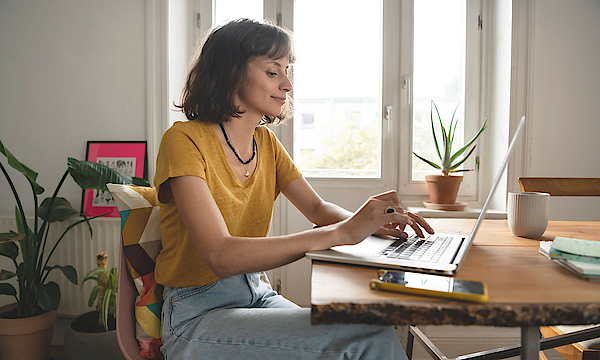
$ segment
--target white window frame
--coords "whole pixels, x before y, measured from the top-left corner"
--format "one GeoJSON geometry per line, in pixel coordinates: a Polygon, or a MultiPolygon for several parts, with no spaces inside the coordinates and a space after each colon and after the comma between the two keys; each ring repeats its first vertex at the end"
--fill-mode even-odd
{"type": "MultiPolygon", "coordinates": [[[[396,64],[400,61],[400,50],[397,45],[400,31],[397,20],[400,16],[400,7],[398,0],[383,0],[382,14],[383,18],[383,27],[392,27],[394,35],[390,36],[383,30],[383,56],[382,73],[387,75],[382,78],[382,102],[381,106],[382,122],[381,131],[382,149],[388,149],[381,153],[381,178],[335,178],[307,177],[313,186],[325,188],[337,188],[344,187],[364,189],[375,188],[382,188],[393,189],[397,187],[397,179],[398,163],[395,159],[399,149],[398,144],[399,140],[398,123],[399,96],[401,87],[398,81],[399,75],[399,68],[396,64]],[[391,106],[392,125],[392,131],[388,132],[388,122],[385,117],[387,106],[391,106]]],[[[293,0],[265,0],[265,4],[270,3],[275,3],[274,7],[265,5],[265,18],[277,19],[279,15],[266,12],[266,9],[280,11],[281,17],[281,25],[293,31],[293,0]]],[[[281,126],[274,128],[280,139],[289,149],[293,149],[293,125],[288,126],[281,126]]],[[[294,122],[294,118],[286,121],[294,122]]]]}
{"type": "MultiPolygon", "coordinates": [[[[484,35],[484,28],[479,29],[478,21],[484,14],[483,4],[481,0],[467,0],[466,17],[466,40],[465,59],[466,63],[465,84],[465,120],[463,130],[465,139],[469,139],[476,134],[485,117],[485,112],[482,105],[484,97],[482,79],[485,58],[482,52],[484,35]]],[[[417,181],[412,179],[412,163],[419,160],[412,155],[412,106],[408,104],[407,97],[412,96],[410,89],[403,89],[402,96],[401,117],[402,121],[400,125],[401,135],[400,141],[401,147],[399,155],[400,167],[398,190],[402,194],[422,200],[428,193],[425,181],[417,181]],[[407,172],[402,169],[409,169],[407,172]]],[[[401,69],[402,79],[407,78],[412,80],[413,48],[413,0],[402,0],[402,10],[401,69]]],[[[471,201],[482,200],[477,198],[478,176],[471,176],[473,173],[467,173],[460,188],[459,199],[471,201]]],[[[476,159],[483,146],[479,146],[472,156],[465,163],[465,168],[476,168],[476,159]]]]}
{"type": "MultiPolygon", "coordinates": [[[[328,188],[348,187],[361,189],[378,188],[397,189],[405,201],[421,201],[427,198],[427,189],[424,181],[413,181],[411,167],[415,159],[412,153],[412,108],[406,97],[411,95],[411,88],[403,88],[403,78],[412,79],[413,0],[383,0],[383,57],[382,102],[381,106],[382,122],[382,169],[380,178],[372,179],[348,178],[308,178],[313,186],[328,188]],[[392,133],[388,132],[388,122],[385,116],[387,106],[392,106],[392,133]]],[[[481,0],[467,0],[466,91],[464,138],[468,139],[476,133],[485,115],[485,111],[482,105],[484,96],[483,75],[485,71],[483,51],[484,30],[477,27],[477,17],[485,13],[485,3],[481,0]]],[[[213,9],[213,0],[181,0],[190,10],[189,20],[193,29],[194,38],[199,39],[212,27],[213,9]],[[201,14],[199,21],[196,14],[201,14]]],[[[264,0],[264,17],[293,30],[293,0],[264,0]]],[[[477,201],[477,192],[478,176],[468,175],[462,184],[459,199],[470,201],[477,201]]],[[[148,139],[154,140],[156,150],[159,144],[156,140],[159,126],[166,130],[166,121],[155,118],[167,114],[171,106],[167,105],[153,114],[154,122],[149,128],[153,130],[148,139]]],[[[280,139],[293,154],[293,125],[273,128],[280,139]]],[[[472,157],[466,162],[466,166],[475,168],[475,159],[485,145],[478,148],[472,157]]],[[[164,34],[153,35],[164,43],[164,34]]],[[[191,53],[195,44],[190,41],[191,53]]],[[[168,79],[162,82],[168,84],[168,79]]]]}

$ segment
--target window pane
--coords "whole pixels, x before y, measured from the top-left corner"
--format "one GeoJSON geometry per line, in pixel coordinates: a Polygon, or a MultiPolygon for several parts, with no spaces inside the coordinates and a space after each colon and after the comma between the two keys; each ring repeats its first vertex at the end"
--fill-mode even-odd
{"type": "Polygon", "coordinates": [[[255,20],[263,20],[263,0],[214,0],[214,10],[215,8],[214,24],[219,25],[227,21],[234,20],[241,18],[247,18],[255,20]]]}
{"type": "Polygon", "coordinates": [[[299,0],[294,2],[294,39],[297,58],[293,71],[294,89],[294,159],[303,172],[304,176],[315,177],[380,177],[381,159],[381,116],[382,18],[381,1],[315,0],[299,0]]]}
{"type": "MultiPolygon", "coordinates": [[[[465,0],[419,0],[414,2],[414,27],[413,108],[413,151],[423,157],[436,163],[441,163],[437,154],[431,130],[430,113],[432,99],[436,104],[445,127],[448,127],[456,106],[461,104],[455,115],[460,119],[453,147],[453,152],[460,148],[463,143],[464,124],[463,120],[465,51],[465,0]]],[[[413,156],[412,176],[413,180],[423,180],[426,174],[441,174],[441,172],[413,156]]],[[[438,144],[442,147],[438,118],[434,108],[434,120],[438,137],[438,144]]]]}

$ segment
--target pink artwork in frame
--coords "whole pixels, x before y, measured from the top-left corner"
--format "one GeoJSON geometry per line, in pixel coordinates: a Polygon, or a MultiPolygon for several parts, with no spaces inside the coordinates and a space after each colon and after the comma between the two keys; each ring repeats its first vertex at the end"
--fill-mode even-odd
{"type": "MultiPolygon", "coordinates": [[[[99,163],[115,170],[122,175],[130,177],[137,177],[147,179],[147,141],[87,141],[86,160],[99,163]]],[[[110,213],[106,217],[119,217],[118,210],[111,195],[108,191],[87,189],[83,191],[82,210],[83,214],[89,217],[110,213]]]]}

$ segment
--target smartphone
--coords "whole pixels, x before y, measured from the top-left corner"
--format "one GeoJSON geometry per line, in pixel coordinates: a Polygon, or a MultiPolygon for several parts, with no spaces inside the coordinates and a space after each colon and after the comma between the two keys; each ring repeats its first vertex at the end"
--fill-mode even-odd
{"type": "Polygon", "coordinates": [[[459,300],[479,302],[483,303],[488,301],[488,296],[486,284],[477,281],[459,280],[452,277],[397,271],[380,270],[378,273],[379,278],[371,280],[370,287],[375,290],[381,290],[399,292],[419,295],[449,298],[459,300]]]}

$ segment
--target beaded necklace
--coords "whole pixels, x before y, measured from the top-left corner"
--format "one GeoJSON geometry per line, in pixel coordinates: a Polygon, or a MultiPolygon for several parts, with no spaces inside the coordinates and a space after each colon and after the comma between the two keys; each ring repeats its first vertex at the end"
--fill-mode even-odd
{"type": "MultiPolygon", "coordinates": [[[[251,157],[249,160],[245,161],[242,160],[237,152],[233,146],[222,123],[219,123],[221,129],[228,145],[233,152],[237,158],[243,165],[247,165],[248,164],[255,158],[256,152],[256,143],[254,135],[253,136],[253,152],[251,157]]],[[[244,176],[249,178],[250,174],[246,166],[244,176]]]]}

